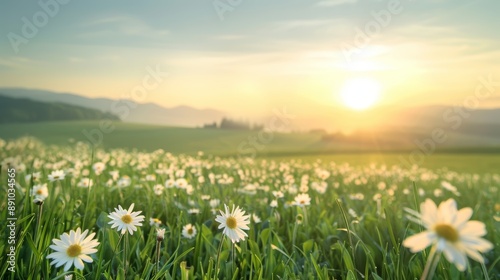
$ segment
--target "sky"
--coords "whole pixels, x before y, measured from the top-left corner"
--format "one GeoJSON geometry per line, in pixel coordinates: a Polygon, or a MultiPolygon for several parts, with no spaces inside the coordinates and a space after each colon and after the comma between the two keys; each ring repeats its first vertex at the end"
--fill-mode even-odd
{"type": "MultiPolygon", "coordinates": [[[[362,77],[376,81],[380,87],[380,96],[373,106],[381,108],[385,106],[398,107],[433,105],[457,105],[473,95],[482,77],[500,80],[500,22],[498,16],[500,1],[494,0],[281,0],[129,1],[24,0],[20,1],[1,1],[0,10],[0,87],[22,87],[74,93],[88,97],[135,98],[140,102],[154,102],[167,107],[182,105],[222,110],[236,116],[258,117],[270,114],[273,109],[286,107],[297,113],[313,115],[318,107],[334,110],[345,107],[341,99],[342,89],[348,81],[362,77]]],[[[500,107],[498,97],[481,100],[480,107],[500,107]]]]}

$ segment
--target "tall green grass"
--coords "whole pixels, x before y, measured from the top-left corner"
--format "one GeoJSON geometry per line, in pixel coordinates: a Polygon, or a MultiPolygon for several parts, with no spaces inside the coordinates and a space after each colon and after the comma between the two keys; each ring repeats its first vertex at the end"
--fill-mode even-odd
{"type": "MultiPolygon", "coordinates": [[[[17,218],[15,274],[9,271],[5,253],[0,256],[0,279],[64,279],[64,274],[74,274],[73,279],[343,279],[415,279],[421,276],[426,260],[426,251],[414,255],[400,244],[406,237],[421,231],[420,227],[406,219],[403,207],[416,208],[427,197],[437,202],[453,197],[460,208],[473,207],[473,219],[485,222],[488,232],[486,238],[496,247],[484,255],[489,279],[500,279],[500,223],[494,219],[500,215],[494,207],[500,203],[500,176],[493,174],[474,175],[445,170],[409,169],[401,167],[361,166],[328,162],[301,162],[295,159],[250,161],[202,156],[173,156],[161,150],[150,153],[119,150],[92,150],[82,144],[69,147],[43,145],[31,140],[19,140],[0,147],[0,154],[3,164],[0,177],[2,193],[7,191],[5,163],[10,162],[17,170],[16,214],[17,218]],[[52,239],[79,227],[95,232],[100,244],[91,264],[86,263],[83,271],[64,271],[51,265],[46,257],[51,251],[52,239]],[[214,219],[217,213],[203,194],[219,200],[218,210],[225,205],[238,205],[248,213],[260,216],[260,223],[251,222],[247,238],[233,247],[227,239],[221,245],[222,233],[214,219]],[[107,216],[118,204],[127,209],[131,203],[135,203],[134,211],[142,211],[146,218],[143,226],[129,238],[127,256],[123,256],[119,233],[110,227],[107,216]],[[160,195],[154,194],[154,185],[166,183],[172,172],[185,170],[185,178],[195,191],[189,194],[182,188],[168,188],[160,195]],[[307,193],[311,196],[311,204],[304,209],[290,204],[295,195],[293,187],[299,188],[304,175],[309,176],[307,193]],[[165,239],[161,244],[159,265],[155,258],[156,228],[149,225],[149,217],[161,219],[166,230],[165,239]],[[36,183],[48,183],[49,195],[42,208],[32,203],[31,188],[36,183]],[[110,174],[111,170],[118,170],[121,176],[130,176],[132,184],[120,188],[110,174]],[[69,175],[62,181],[48,182],[47,175],[59,168],[67,171],[69,175]],[[188,223],[195,225],[199,233],[192,239],[183,238],[181,228],[188,223]],[[278,199],[278,208],[269,206],[275,190],[282,190],[286,197],[278,199]],[[442,180],[457,186],[460,197],[440,187],[442,180]],[[95,162],[106,162],[106,170],[98,176],[91,168],[95,162]],[[95,184],[90,188],[76,187],[82,177],[90,177],[95,184]],[[324,182],[328,184],[325,194],[312,189],[312,182],[324,182]],[[42,172],[40,181],[25,180],[25,176],[34,172],[42,172]],[[330,176],[323,181],[318,174],[318,169],[330,171],[330,176]],[[124,258],[128,263],[127,274],[123,274],[124,258]],[[153,181],[146,181],[146,175],[157,175],[153,181]],[[188,209],[199,209],[199,214],[190,214],[188,209]],[[308,217],[299,223],[296,218],[301,215],[308,217]],[[41,210],[41,218],[37,231],[37,218],[41,210]],[[217,254],[221,264],[216,268],[217,254]],[[435,197],[436,188],[442,195],[435,197]],[[199,177],[203,177],[205,182],[199,183],[199,177]]],[[[438,266],[434,279],[485,279],[481,265],[471,260],[464,274],[443,259],[438,266]]],[[[2,224],[1,240],[7,240],[7,211],[2,210],[0,219],[2,224]]],[[[0,251],[7,252],[7,243],[1,241],[0,251]]],[[[3,198],[0,204],[4,210],[7,199],[3,198]]]]}

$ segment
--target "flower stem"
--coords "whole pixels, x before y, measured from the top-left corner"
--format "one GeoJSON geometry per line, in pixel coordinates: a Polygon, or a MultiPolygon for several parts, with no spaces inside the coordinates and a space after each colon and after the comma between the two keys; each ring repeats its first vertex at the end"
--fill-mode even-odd
{"type": "MultiPolygon", "coordinates": [[[[111,261],[110,262],[111,267],[114,259],[114,258],[116,255],[117,250],[124,235],[125,234],[121,234],[115,248],[114,248],[111,261]]],[[[117,273],[118,275],[118,270],[117,273]]]]}
{"type": "Polygon", "coordinates": [[[232,246],[231,250],[232,262],[231,267],[232,265],[232,274],[234,277],[234,273],[235,269],[234,271],[235,263],[234,265],[235,257],[235,249],[234,251],[235,247],[234,243],[231,243],[232,246]]]}
{"type": "Polygon", "coordinates": [[[481,267],[483,271],[484,277],[485,280],[490,280],[488,272],[485,266],[484,262],[481,262],[481,267]]]}
{"type": "Polygon", "coordinates": [[[427,260],[426,265],[423,272],[421,277],[420,280],[431,279],[432,279],[432,277],[438,261],[439,261],[439,257],[436,257],[436,245],[432,246],[430,253],[427,260]],[[434,258],[438,260],[435,262],[434,258]],[[431,268],[432,266],[432,270],[431,268]]]}
{"type": "Polygon", "coordinates": [[[304,206],[303,209],[304,217],[304,221],[307,226],[308,224],[308,218],[306,206],[304,206]]]}
{"type": "Polygon", "coordinates": [[[157,269],[157,273],[159,272],[160,268],[160,259],[161,245],[161,241],[158,241],[157,239],[156,246],[156,255],[157,269]]]}
{"type": "Polygon", "coordinates": [[[429,275],[429,279],[433,279],[433,276],[435,272],[437,266],[440,260],[441,254],[441,252],[437,252],[437,253],[434,257],[434,258],[431,269],[429,275]]]}
{"type": "Polygon", "coordinates": [[[37,217],[35,236],[35,243],[37,247],[38,245],[38,244],[40,233],[40,227],[42,215],[43,205],[43,203],[42,202],[39,206],[39,209],[37,217]]]}
{"type": "Polygon", "coordinates": [[[292,236],[292,249],[294,253],[295,251],[295,247],[296,241],[297,231],[298,225],[296,221],[294,224],[294,226],[292,236]]]}
{"type": "Polygon", "coordinates": [[[129,234],[125,233],[124,252],[124,275],[126,280],[126,276],[128,265],[128,255],[127,257],[128,249],[128,242],[129,240],[128,235],[129,234]]]}
{"type": "Polygon", "coordinates": [[[215,276],[215,280],[218,277],[219,269],[220,255],[225,238],[225,236],[223,233],[221,240],[218,250],[216,259],[215,276]]]}

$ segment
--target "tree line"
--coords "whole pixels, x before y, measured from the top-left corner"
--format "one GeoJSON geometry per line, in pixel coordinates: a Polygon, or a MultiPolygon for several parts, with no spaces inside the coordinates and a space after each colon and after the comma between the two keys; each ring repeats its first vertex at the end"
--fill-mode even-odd
{"type": "Polygon", "coordinates": [[[93,109],[76,106],[63,103],[48,103],[35,101],[24,98],[12,98],[0,95],[0,123],[23,123],[32,122],[55,121],[80,120],[95,120],[106,119],[116,121],[120,121],[119,117],[113,114],[93,109]]]}

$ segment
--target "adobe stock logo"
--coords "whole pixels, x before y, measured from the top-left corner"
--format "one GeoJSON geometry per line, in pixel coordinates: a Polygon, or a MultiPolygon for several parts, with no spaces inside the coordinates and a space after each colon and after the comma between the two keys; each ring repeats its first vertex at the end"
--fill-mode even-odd
{"type": "Polygon", "coordinates": [[[244,1],[242,0],[214,0],[212,4],[220,20],[223,21],[224,19],[224,14],[227,12],[233,12],[237,6],[238,7],[244,1]]]}
{"type": "Polygon", "coordinates": [[[266,146],[271,143],[274,139],[276,133],[285,130],[290,127],[292,120],[297,117],[286,112],[286,106],[282,110],[274,109],[273,112],[274,116],[270,118],[263,128],[258,132],[256,136],[249,136],[246,140],[241,142],[238,147],[238,155],[240,158],[244,157],[251,158],[255,158],[258,152],[264,150],[266,146]]]}
{"type": "MultiPolygon", "coordinates": [[[[121,99],[113,101],[110,105],[109,112],[118,116],[123,121],[127,119],[131,113],[131,111],[142,103],[146,102],[148,97],[151,92],[159,87],[170,74],[161,70],[160,65],[156,65],[156,69],[149,66],[145,67],[146,73],[141,80],[141,82],[131,89],[129,93],[121,94],[121,99]]],[[[98,146],[103,143],[105,135],[113,132],[117,128],[110,119],[104,119],[99,122],[98,128],[94,128],[90,130],[84,129],[83,128],[82,133],[92,146],[98,146]]]]}
{"type": "Polygon", "coordinates": [[[390,25],[393,19],[393,16],[399,15],[404,9],[402,3],[398,0],[389,0],[387,3],[386,8],[378,11],[371,11],[371,19],[365,23],[363,29],[356,27],[355,30],[356,33],[352,42],[353,43],[348,43],[344,42],[341,46],[342,52],[347,62],[351,62],[353,54],[359,54],[366,47],[367,47],[373,38],[382,32],[382,30],[390,25]]]}
{"type": "Polygon", "coordinates": [[[40,29],[46,26],[49,22],[50,18],[53,18],[59,13],[61,5],[67,5],[71,0],[40,0],[38,3],[41,9],[33,14],[30,19],[26,17],[21,17],[22,24],[20,34],[12,32],[9,32],[7,35],[12,48],[16,54],[20,52],[20,45],[29,43],[29,40],[34,38],[38,33],[40,29]]]}
{"type": "Polygon", "coordinates": [[[427,156],[431,155],[436,151],[440,144],[444,144],[449,139],[450,133],[459,129],[474,112],[478,109],[480,104],[489,98],[494,96],[497,97],[500,92],[500,80],[494,80],[492,74],[485,76],[481,76],[478,78],[478,82],[474,90],[473,94],[468,95],[461,103],[445,110],[442,114],[442,120],[446,127],[434,127],[429,136],[423,139],[414,139],[415,149],[408,154],[407,157],[399,156],[400,162],[408,168],[412,168],[413,165],[422,165],[424,162],[427,156]]]}

